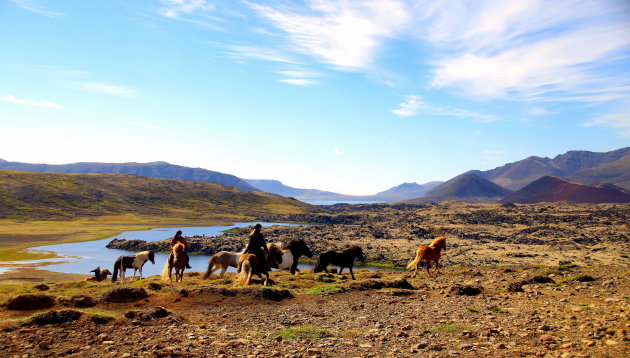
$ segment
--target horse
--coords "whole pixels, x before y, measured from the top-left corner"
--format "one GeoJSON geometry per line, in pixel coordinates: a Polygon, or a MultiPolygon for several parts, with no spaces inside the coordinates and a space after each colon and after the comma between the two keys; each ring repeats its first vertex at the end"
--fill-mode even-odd
{"type": "Polygon", "coordinates": [[[98,282],[106,280],[109,275],[111,275],[111,272],[107,269],[100,270],[100,266],[95,269],[90,271],[90,272],[94,272],[94,276],[86,278],[86,281],[96,281],[98,282]]]}
{"type": "Polygon", "coordinates": [[[323,271],[327,272],[327,265],[332,264],[340,267],[339,273],[340,275],[344,267],[348,267],[353,280],[356,280],[353,273],[353,266],[355,258],[359,259],[360,261],[365,262],[366,260],[362,250],[359,246],[353,245],[339,252],[332,250],[327,251],[320,254],[313,272],[316,273],[323,271]]]}
{"type": "Polygon", "coordinates": [[[211,275],[213,273],[219,269],[221,269],[220,277],[223,278],[224,274],[228,267],[237,267],[239,259],[242,253],[238,253],[222,251],[213,255],[210,259],[208,264],[208,268],[205,274],[204,273],[203,279],[208,279],[211,275]]]}
{"type": "Polygon", "coordinates": [[[167,260],[161,276],[163,280],[169,279],[172,283],[172,269],[175,268],[175,274],[176,278],[175,282],[182,282],[183,278],[184,271],[188,262],[187,258],[185,254],[185,245],[179,242],[173,246],[173,262],[171,266],[167,260]]]}
{"type": "Polygon", "coordinates": [[[435,263],[435,268],[431,271],[440,273],[438,264],[441,252],[441,250],[446,250],[446,237],[438,237],[428,246],[420,246],[417,251],[415,259],[407,265],[407,269],[413,269],[414,271],[411,277],[415,277],[417,273],[419,265],[424,258],[425,264],[428,275],[431,276],[430,265],[431,261],[435,263]]]}
{"type": "Polygon", "coordinates": [[[268,243],[267,246],[270,250],[272,246],[275,246],[281,250],[283,254],[282,257],[282,263],[278,265],[277,269],[289,269],[292,275],[296,275],[299,270],[297,269],[298,263],[299,258],[304,255],[310,258],[313,256],[311,252],[308,247],[304,241],[305,240],[298,239],[291,241],[287,243],[268,243]]]}
{"type": "Polygon", "coordinates": [[[151,261],[152,264],[155,264],[155,257],[153,251],[144,251],[131,256],[121,256],[116,260],[114,264],[114,268],[112,276],[112,282],[116,282],[118,275],[119,270],[120,272],[121,279],[124,284],[125,280],[125,270],[133,268],[134,270],[133,279],[136,275],[136,271],[139,271],[140,279],[142,279],[142,268],[146,261],[151,261]]]}
{"type": "Polygon", "coordinates": [[[255,254],[242,254],[239,258],[237,266],[238,278],[235,283],[235,286],[243,286],[251,284],[251,278],[254,273],[262,279],[262,275],[265,275],[263,286],[268,286],[271,282],[268,271],[272,268],[278,268],[278,265],[283,262],[283,254],[281,249],[274,245],[268,249],[270,253],[265,253],[267,263],[267,267],[261,267],[261,264],[255,254]]]}

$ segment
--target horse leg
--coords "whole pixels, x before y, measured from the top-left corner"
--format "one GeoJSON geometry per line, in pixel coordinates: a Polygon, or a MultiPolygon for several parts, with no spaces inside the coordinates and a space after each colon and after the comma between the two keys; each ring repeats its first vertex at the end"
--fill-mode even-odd
{"type": "Polygon", "coordinates": [[[354,275],[353,272],[352,265],[351,267],[350,265],[349,270],[351,274],[352,280],[356,280],[354,275]]]}
{"type": "MultiPolygon", "coordinates": [[[[264,272],[265,277],[266,277],[263,284],[265,286],[269,286],[269,274],[266,272],[264,272]]],[[[262,276],[261,277],[262,279],[262,276]]]]}
{"type": "Polygon", "coordinates": [[[295,276],[297,271],[300,271],[297,269],[298,261],[296,260],[294,260],[293,264],[291,266],[290,270],[291,274],[295,276]]]}
{"type": "Polygon", "coordinates": [[[338,272],[339,275],[343,274],[342,273],[342,271],[344,267],[342,266],[341,266],[338,272]]]}
{"type": "Polygon", "coordinates": [[[140,278],[141,281],[143,279],[142,272],[142,266],[138,269],[140,278]]]}

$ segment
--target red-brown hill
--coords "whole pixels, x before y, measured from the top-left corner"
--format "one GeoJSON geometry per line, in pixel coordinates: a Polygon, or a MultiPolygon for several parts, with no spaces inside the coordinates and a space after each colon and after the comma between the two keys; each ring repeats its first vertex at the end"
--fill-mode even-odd
{"type": "Polygon", "coordinates": [[[569,181],[561,178],[550,176],[545,176],[533,182],[525,187],[502,199],[500,203],[531,203],[548,202],[567,201],[575,203],[630,203],[630,195],[610,185],[590,186],[569,181]]]}

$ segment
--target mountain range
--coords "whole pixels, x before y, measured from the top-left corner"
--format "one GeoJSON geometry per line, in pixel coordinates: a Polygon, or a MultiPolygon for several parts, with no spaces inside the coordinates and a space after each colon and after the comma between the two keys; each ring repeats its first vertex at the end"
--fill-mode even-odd
{"type": "MultiPolygon", "coordinates": [[[[433,181],[424,184],[404,183],[373,195],[355,196],[314,189],[301,189],[288,186],[277,180],[263,179],[242,179],[235,176],[199,168],[190,168],[162,162],[142,163],[77,163],[60,165],[34,164],[7,161],[0,159],[0,169],[40,172],[69,173],[113,173],[132,174],[158,178],[179,179],[192,181],[213,182],[235,187],[247,191],[261,191],[308,201],[391,201],[436,202],[447,200],[456,200],[472,202],[498,202],[542,178],[547,177],[562,178],[572,182],[604,188],[599,184],[612,184],[611,190],[630,190],[630,146],[616,150],[602,153],[586,151],[570,151],[552,158],[533,156],[486,171],[472,170],[464,173],[446,182],[433,181]]],[[[549,199],[555,196],[545,194],[549,199]]]]}
{"type": "Polygon", "coordinates": [[[302,213],[310,210],[312,206],[294,199],[258,191],[245,191],[221,184],[171,179],[161,179],[125,174],[92,174],[42,173],[0,170],[0,218],[22,219],[70,219],[78,217],[90,217],[108,215],[136,215],[156,217],[189,218],[202,219],[208,217],[223,218],[227,221],[246,220],[271,213],[283,214],[292,213],[302,213]]]}
{"type": "Polygon", "coordinates": [[[163,179],[177,179],[200,182],[210,182],[222,184],[234,187],[242,190],[249,191],[259,190],[236,176],[208,170],[200,168],[193,168],[170,164],[165,162],[135,163],[136,162],[124,163],[110,163],[84,162],[58,165],[44,164],[33,164],[17,162],[11,162],[0,159],[0,170],[7,170],[52,173],[97,173],[120,174],[130,174],[163,179]]]}

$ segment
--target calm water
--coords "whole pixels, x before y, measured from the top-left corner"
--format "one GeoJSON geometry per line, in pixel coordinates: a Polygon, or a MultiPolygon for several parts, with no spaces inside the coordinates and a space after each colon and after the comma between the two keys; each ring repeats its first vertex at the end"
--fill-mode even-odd
{"type": "MultiPolygon", "coordinates": [[[[113,264],[120,255],[132,255],[136,253],[123,250],[109,249],[105,247],[114,238],[133,240],[156,241],[167,239],[173,236],[177,230],[182,230],[184,236],[204,235],[210,237],[220,235],[223,231],[236,227],[247,227],[256,223],[237,223],[229,226],[157,228],[149,230],[135,231],[127,231],[115,236],[106,239],[86,242],[41,246],[30,249],[34,251],[51,251],[65,258],[30,261],[3,262],[6,264],[27,265],[39,263],[53,263],[40,268],[57,272],[83,274],[90,274],[90,270],[99,266],[113,271],[113,264]]],[[[146,263],[143,268],[143,276],[160,275],[169,254],[157,253],[155,258],[156,264],[146,263]]],[[[192,271],[206,272],[209,256],[201,255],[190,255],[192,271]]],[[[260,222],[264,226],[279,225],[298,226],[301,224],[275,223],[260,222]]],[[[243,235],[243,249],[246,243],[246,237],[243,235]]],[[[311,268],[308,264],[299,268],[311,268]]],[[[5,271],[11,267],[4,267],[1,271],[5,271]]],[[[127,270],[128,275],[134,271],[127,270]]]]}
{"type": "Polygon", "coordinates": [[[385,201],[345,201],[325,200],[300,200],[302,201],[312,205],[324,205],[345,204],[370,204],[381,203],[385,201]]]}

